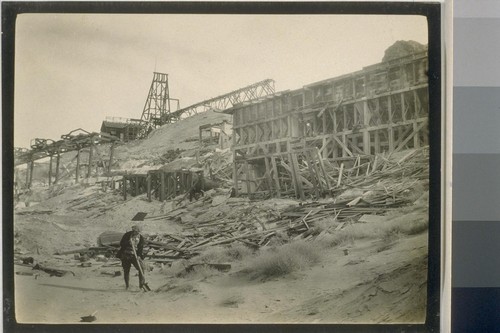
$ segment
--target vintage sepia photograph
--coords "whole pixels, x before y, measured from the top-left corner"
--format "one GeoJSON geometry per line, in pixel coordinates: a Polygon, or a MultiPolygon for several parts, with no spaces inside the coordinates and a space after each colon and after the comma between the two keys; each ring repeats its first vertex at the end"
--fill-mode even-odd
{"type": "Polygon", "coordinates": [[[428,296],[430,155],[429,42],[428,18],[422,15],[266,14],[177,13],[165,14],[24,13],[17,16],[15,25],[13,221],[13,269],[15,322],[23,324],[383,324],[424,324],[427,319],[428,296]]]}

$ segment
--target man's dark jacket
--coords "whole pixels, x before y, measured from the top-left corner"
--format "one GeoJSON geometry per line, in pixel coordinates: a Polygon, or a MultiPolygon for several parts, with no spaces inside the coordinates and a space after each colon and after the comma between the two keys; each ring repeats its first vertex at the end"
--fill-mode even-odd
{"type": "MultiPolygon", "coordinates": [[[[130,257],[134,257],[132,248],[131,241],[130,241],[133,235],[133,231],[129,231],[124,234],[120,242],[120,249],[117,254],[117,258],[122,258],[123,256],[130,257]]],[[[138,258],[144,259],[143,253],[143,249],[145,242],[145,238],[141,235],[139,235],[140,239],[137,245],[136,252],[138,258]]]]}

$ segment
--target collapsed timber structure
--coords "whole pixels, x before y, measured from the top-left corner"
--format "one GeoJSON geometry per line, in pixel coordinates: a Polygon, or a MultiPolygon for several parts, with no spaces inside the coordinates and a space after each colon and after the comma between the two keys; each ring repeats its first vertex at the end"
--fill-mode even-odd
{"type": "MultiPolygon", "coordinates": [[[[36,138],[31,141],[31,149],[15,149],[14,165],[18,166],[23,164],[27,164],[25,188],[30,190],[33,180],[35,161],[49,158],[48,185],[56,184],[62,177],[60,170],[62,154],[73,151],[76,151],[75,181],[78,183],[81,176],[81,170],[83,166],[86,170],[86,179],[91,176],[93,168],[100,164],[103,170],[109,172],[113,161],[113,151],[117,138],[103,133],[89,132],[79,128],[61,136],[61,140],[56,141],[49,139],[36,138]],[[94,155],[94,151],[97,145],[109,144],[109,161],[97,161],[94,155]],[[84,150],[89,154],[85,164],[81,160],[81,154],[84,150]],[[55,156],[56,161],[55,169],[53,173],[53,160],[55,156]]],[[[16,183],[16,188],[21,185],[16,183]]]]}
{"type": "Polygon", "coordinates": [[[428,145],[428,80],[427,75],[428,59],[427,50],[363,68],[356,72],[310,84],[296,90],[279,92],[259,99],[241,103],[225,111],[233,116],[233,183],[236,194],[252,196],[272,196],[293,195],[302,199],[310,195],[319,196],[331,190],[333,185],[325,170],[326,165],[351,166],[363,159],[373,159],[374,154],[395,152],[428,145]]]}

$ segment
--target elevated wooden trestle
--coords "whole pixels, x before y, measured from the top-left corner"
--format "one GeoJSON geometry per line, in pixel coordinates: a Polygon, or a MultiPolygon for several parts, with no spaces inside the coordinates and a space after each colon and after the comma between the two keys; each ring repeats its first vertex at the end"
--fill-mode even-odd
{"type": "Polygon", "coordinates": [[[278,196],[291,193],[302,199],[309,194],[317,196],[330,187],[323,163],[327,163],[339,166],[343,163],[355,163],[361,159],[370,159],[377,153],[398,151],[428,145],[428,117],[429,113],[427,67],[427,51],[366,67],[361,71],[311,84],[297,90],[280,92],[260,99],[239,104],[225,111],[233,115],[233,149],[234,153],[233,182],[237,194],[278,196]],[[299,174],[298,169],[308,170],[309,177],[299,174]]]}
{"type": "MultiPolygon", "coordinates": [[[[76,151],[75,181],[79,182],[82,164],[80,159],[82,150],[88,149],[88,159],[86,165],[86,179],[91,176],[93,168],[96,164],[94,153],[96,146],[104,144],[110,144],[109,151],[109,159],[106,164],[106,171],[110,171],[113,160],[113,155],[115,143],[119,139],[104,133],[88,132],[80,128],[61,136],[61,140],[56,141],[48,139],[43,139],[37,138],[32,140],[30,150],[24,149],[15,149],[14,165],[18,166],[23,164],[27,164],[25,188],[30,189],[32,185],[35,163],[35,161],[49,157],[48,185],[56,184],[60,180],[61,174],[61,155],[67,152],[76,151]],[[55,170],[53,170],[53,160],[55,156],[55,170]]],[[[15,186],[19,187],[21,185],[16,182],[15,186]]]]}
{"type": "Polygon", "coordinates": [[[139,174],[128,174],[124,175],[120,183],[122,193],[125,201],[128,195],[136,196],[147,192],[148,202],[154,198],[161,201],[172,199],[179,195],[188,193],[195,184],[197,182],[203,183],[204,179],[202,170],[198,171],[184,170],[168,171],[160,169],[158,170],[149,170],[148,172],[139,174]]]}

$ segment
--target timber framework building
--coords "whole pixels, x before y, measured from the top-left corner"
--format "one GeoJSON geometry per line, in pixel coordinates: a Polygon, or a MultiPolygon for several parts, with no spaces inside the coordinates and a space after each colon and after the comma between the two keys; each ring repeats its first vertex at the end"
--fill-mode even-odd
{"type": "Polygon", "coordinates": [[[309,195],[320,196],[334,187],[326,169],[334,167],[360,165],[360,160],[370,160],[373,164],[374,156],[381,153],[393,153],[406,149],[417,148],[428,145],[428,79],[427,75],[428,59],[427,50],[366,67],[356,72],[310,84],[296,90],[279,92],[256,100],[241,103],[225,111],[233,115],[233,148],[234,152],[233,181],[236,194],[254,196],[271,196],[294,195],[302,199],[309,195]]]}

